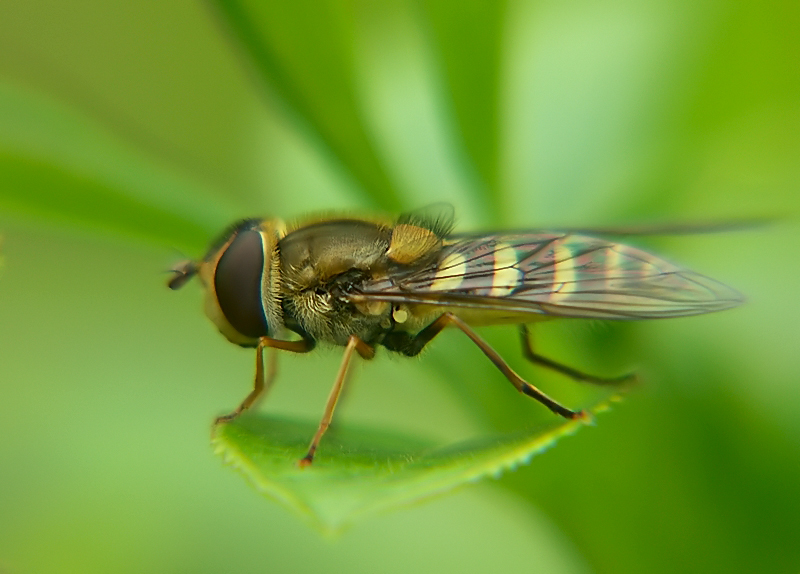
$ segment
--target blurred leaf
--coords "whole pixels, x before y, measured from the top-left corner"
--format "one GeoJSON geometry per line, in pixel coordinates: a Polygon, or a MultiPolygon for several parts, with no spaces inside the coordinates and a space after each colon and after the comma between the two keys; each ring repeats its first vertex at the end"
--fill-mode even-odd
{"type": "Polygon", "coordinates": [[[499,153],[498,147],[500,82],[507,2],[503,0],[492,2],[461,2],[457,6],[447,0],[434,0],[420,3],[427,18],[442,68],[442,76],[447,83],[455,117],[464,147],[482,182],[483,192],[491,197],[490,207],[496,210],[498,203],[504,200],[501,194],[498,169],[499,153]]]}
{"type": "MultiPolygon", "coordinates": [[[[573,433],[586,423],[581,421],[554,418],[549,422],[521,432],[476,439],[437,449],[427,442],[370,430],[334,429],[327,434],[311,467],[301,469],[296,462],[306,454],[309,440],[316,430],[316,425],[258,415],[249,415],[215,428],[213,440],[217,453],[238,470],[263,494],[276,499],[300,514],[323,532],[333,533],[366,516],[428,497],[487,476],[499,476],[504,471],[525,463],[552,445],[562,436],[573,433]]],[[[614,396],[587,409],[592,414],[605,410],[614,396]]]]}
{"type": "Polygon", "coordinates": [[[0,83],[0,208],[39,217],[54,218],[110,231],[121,232],[179,248],[198,249],[207,243],[209,233],[234,217],[235,212],[224,200],[118,139],[103,126],[65,106],[53,102],[33,92],[0,83]]]}
{"type": "Polygon", "coordinates": [[[348,3],[306,0],[299,3],[267,2],[240,0],[210,0],[238,45],[248,56],[257,77],[259,86],[280,97],[280,103],[301,132],[326,155],[333,158],[354,177],[373,204],[388,211],[397,211],[402,207],[395,188],[373,147],[354,90],[352,8],[348,3]]]}

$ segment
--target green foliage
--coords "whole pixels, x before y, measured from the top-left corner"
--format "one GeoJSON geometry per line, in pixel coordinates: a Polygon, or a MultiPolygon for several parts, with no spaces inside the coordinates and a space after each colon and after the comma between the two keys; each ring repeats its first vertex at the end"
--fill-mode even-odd
{"type": "Polygon", "coordinates": [[[39,218],[54,218],[111,232],[132,234],[140,238],[181,247],[195,247],[207,241],[208,230],[220,208],[220,201],[212,202],[209,192],[204,193],[200,185],[189,181],[107,132],[105,127],[68,108],[27,91],[0,84],[0,142],[5,150],[0,156],[0,172],[4,178],[0,206],[7,212],[20,212],[39,218]]]}
{"type": "MultiPolygon", "coordinates": [[[[4,262],[0,279],[0,461],[0,570],[14,572],[152,572],[375,571],[413,571],[679,572],[797,571],[800,503],[799,307],[796,302],[800,234],[793,219],[800,211],[800,23],[796,2],[735,0],[728,2],[468,2],[417,0],[380,2],[215,0],[205,3],[6,2],[0,20],[0,228],[4,262]],[[347,460],[336,445],[418,453],[417,441],[389,436],[426,436],[438,444],[455,444],[467,437],[502,437],[485,472],[515,458],[514,441],[540,440],[546,424],[562,424],[539,405],[520,397],[464,337],[446,332],[418,362],[378,357],[360,370],[313,468],[301,474],[293,466],[313,427],[339,359],[334,352],[282,359],[281,375],[263,410],[225,430],[236,434],[269,422],[270,443],[224,435],[228,448],[264,448],[278,444],[279,428],[289,428],[294,450],[280,458],[281,477],[307,480],[319,505],[317,524],[353,526],[331,546],[277,505],[263,502],[209,453],[207,424],[243,397],[252,378],[252,356],[220,340],[202,315],[197,285],[168,293],[163,272],[175,259],[202,254],[208,240],[237,216],[287,216],[320,210],[401,211],[440,201],[455,205],[459,230],[778,217],[785,221],[765,231],[659,240],[658,251],[742,290],[749,304],[717,316],[633,325],[553,323],[536,330],[541,352],[587,371],[612,375],[636,366],[645,383],[608,417],[512,473],[394,513],[371,513],[440,487],[415,484],[349,491],[366,498],[337,507],[319,484],[338,484],[326,471],[347,460]]],[[[602,402],[594,390],[535,369],[520,359],[515,333],[500,328],[481,331],[516,370],[569,406],[602,402]]],[[[260,455],[254,450],[238,463],[254,471],[260,455]]]]}

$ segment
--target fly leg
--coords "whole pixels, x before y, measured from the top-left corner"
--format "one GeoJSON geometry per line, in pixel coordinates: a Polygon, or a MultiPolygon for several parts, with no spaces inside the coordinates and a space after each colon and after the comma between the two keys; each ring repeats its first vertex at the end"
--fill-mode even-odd
{"type": "Polygon", "coordinates": [[[318,428],[309,446],[307,454],[297,464],[302,468],[310,465],[313,461],[314,456],[322,437],[330,425],[331,419],[348,374],[349,366],[353,353],[357,352],[363,359],[372,359],[375,352],[373,348],[355,335],[351,335],[345,348],[343,358],[333,386],[330,392],[323,415],[318,428]]]}
{"type": "Polygon", "coordinates": [[[520,333],[523,353],[524,357],[533,363],[550,369],[578,381],[599,385],[619,385],[628,382],[632,382],[636,380],[636,373],[631,373],[618,377],[603,378],[585,373],[542,356],[536,353],[533,349],[530,332],[526,325],[522,324],[520,327],[520,333]]]}
{"type": "Polygon", "coordinates": [[[314,348],[314,341],[304,339],[297,341],[284,341],[265,337],[261,337],[256,348],[256,369],[254,385],[253,389],[235,410],[228,414],[216,418],[213,425],[230,422],[255,403],[258,398],[271,387],[277,372],[277,350],[285,350],[300,353],[308,352],[314,348]],[[268,369],[265,376],[263,353],[265,348],[270,348],[268,369]]]}
{"type": "Polygon", "coordinates": [[[386,337],[383,343],[388,348],[410,356],[418,354],[422,349],[428,343],[446,327],[450,325],[456,326],[469,337],[495,366],[499,369],[518,391],[540,402],[556,414],[568,419],[579,419],[588,416],[582,411],[573,411],[565,407],[523,379],[503,360],[501,356],[470,327],[461,319],[450,313],[445,313],[414,336],[401,333],[393,333],[386,337]]]}

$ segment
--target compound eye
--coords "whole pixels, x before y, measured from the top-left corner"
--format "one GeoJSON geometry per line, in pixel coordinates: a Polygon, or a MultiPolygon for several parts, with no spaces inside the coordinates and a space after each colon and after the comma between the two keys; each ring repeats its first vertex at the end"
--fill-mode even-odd
{"type": "Polygon", "coordinates": [[[243,335],[254,338],[268,335],[262,298],[262,278],[264,271],[264,255],[261,235],[258,231],[248,230],[239,232],[219,259],[214,276],[214,283],[217,299],[222,313],[234,329],[243,335]]]}

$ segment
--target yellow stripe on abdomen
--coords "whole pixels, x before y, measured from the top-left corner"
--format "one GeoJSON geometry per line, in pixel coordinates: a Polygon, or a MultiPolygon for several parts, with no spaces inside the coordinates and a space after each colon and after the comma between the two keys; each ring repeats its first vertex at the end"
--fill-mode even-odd
{"type": "Polygon", "coordinates": [[[504,297],[509,295],[520,286],[523,276],[522,271],[514,266],[518,263],[516,251],[510,244],[498,243],[494,255],[494,259],[492,281],[492,286],[489,297],[504,297]]]}
{"type": "Polygon", "coordinates": [[[552,290],[549,297],[549,301],[555,303],[568,297],[570,293],[574,291],[576,286],[576,273],[572,251],[566,242],[567,236],[554,243],[553,252],[553,262],[554,272],[552,290]]]}
{"type": "Polygon", "coordinates": [[[451,291],[456,289],[462,284],[464,275],[466,271],[466,261],[462,254],[452,253],[443,259],[430,286],[430,291],[451,291]]]}

